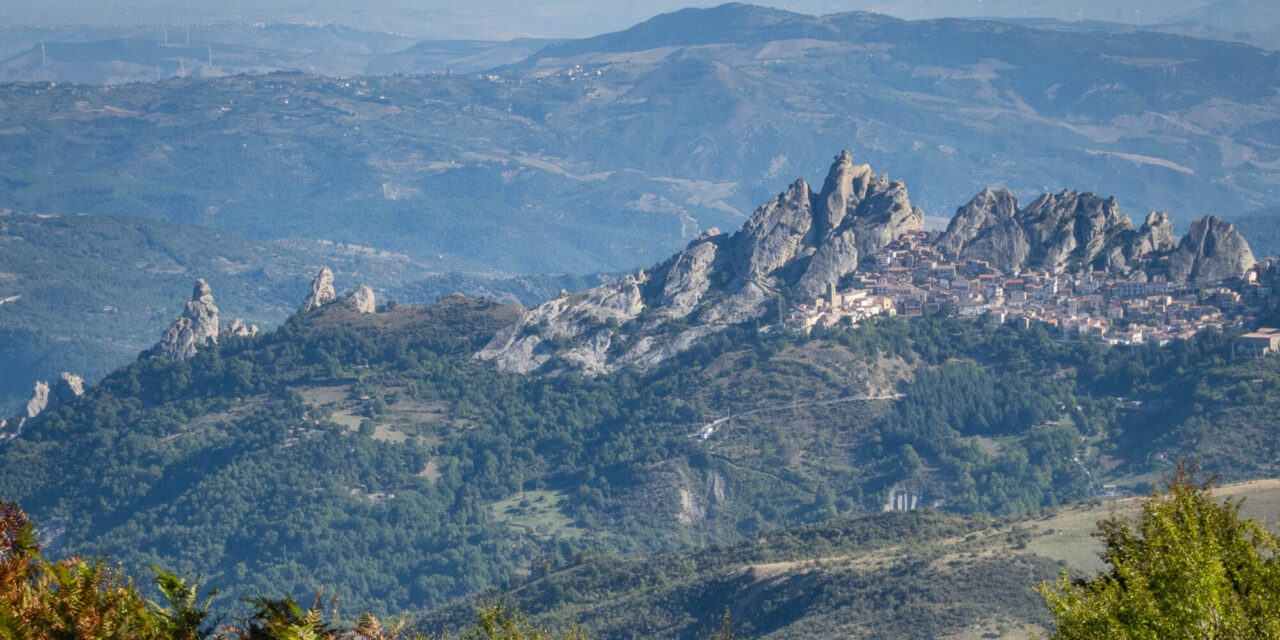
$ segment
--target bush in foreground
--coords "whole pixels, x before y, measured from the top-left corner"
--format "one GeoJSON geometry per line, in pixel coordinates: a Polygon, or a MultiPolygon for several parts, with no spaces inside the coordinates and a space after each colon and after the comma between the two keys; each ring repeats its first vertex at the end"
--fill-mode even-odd
{"type": "MultiPolygon", "coordinates": [[[[0,501],[0,639],[9,640],[450,640],[451,636],[431,637],[406,631],[403,623],[386,624],[365,613],[353,628],[344,628],[325,615],[320,598],[309,608],[304,608],[291,597],[276,600],[261,598],[250,601],[256,611],[244,620],[215,628],[209,617],[210,596],[201,600],[199,584],[155,568],[155,585],[166,601],[163,605],[148,600],[123,571],[100,560],[73,558],[58,562],[46,561],[28,517],[17,505],[0,501]]],[[[558,637],[531,624],[522,613],[494,605],[480,610],[473,625],[461,633],[456,640],[587,640],[577,629],[558,637]]]]}
{"type": "Polygon", "coordinates": [[[1239,517],[1240,501],[1229,498],[1220,503],[1210,493],[1212,481],[1196,482],[1195,469],[1183,464],[1176,475],[1166,480],[1167,490],[1145,499],[1134,527],[1117,515],[1099,523],[1099,535],[1105,542],[1104,560],[1112,567],[1091,580],[1070,580],[1066,575],[1055,585],[1042,584],[1038,589],[1056,618],[1057,630],[1052,637],[1059,640],[1109,638],[1118,640],[1181,638],[1211,640],[1280,638],[1280,538],[1253,520],[1239,517]]]}

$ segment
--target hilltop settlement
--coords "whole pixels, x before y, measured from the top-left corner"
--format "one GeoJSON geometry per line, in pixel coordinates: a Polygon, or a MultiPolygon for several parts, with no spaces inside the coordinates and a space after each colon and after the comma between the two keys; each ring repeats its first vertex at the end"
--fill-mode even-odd
{"type": "MultiPolygon", "coordinates": [[[[877,253],[843,290],[830,282],[827,293],[801,301],[790,309],[783,323],[790,329],[808,331],[814,327],[859,322],[878,315],[910,317],[939,313],[986,320],[993,323],[1017,322],[1027,326],[1037,322],[1062,331],[1066,336],[1087,336],[1113,344],[1165,343],[1175,339],[1186,339],[1203,330],[1235,331],[1250,327],[1275,306],[1280,260],[1268,258],[1251,265],[1243,275],[1205,282],[1172,282],[1162,279],[1147,281],[1119,277],[1102,268],[1084,274],[1054,273],[1039,268],[1007,274],[983,260],[951,261],[937,248],[937,235],[917,230],[904,235],[877,253]]],[[[1252,345],[1263,354],[1274,349],[1267,331],[1248,334],[1242,344],[1252,345]]]]}

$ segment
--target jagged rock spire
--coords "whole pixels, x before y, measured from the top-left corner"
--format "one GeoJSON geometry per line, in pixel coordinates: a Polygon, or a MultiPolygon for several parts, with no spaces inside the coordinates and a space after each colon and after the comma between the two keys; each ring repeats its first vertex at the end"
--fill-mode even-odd
{"type": "Polygon", "coordinates": [[[336,300],[336,293],[334,287],[334,274],[328,266],[322,268],[313,281],[311,294],[305,299],[300,309],[304,313],[310,312],[320,308],[336,300]]]}
{"type": "Polygon", "coordinates": [[[856,165],[847,150],[836,157],[819,193],[815,193],[804,179],[795,181],[774,200],[756,209],[739,232],[732,235],[713,233],[702,236],[649,274],[644,272],[586,292],[580,297],[554,299],[526,313],[520,322],[498,333],[476,357],[493,361],[503,369],[524,372],[535,370],[558,354],[591,374],[630,364],[644,368],[662,361],[723,327],[757,318],[770,311],[781,284],[800,296],[819,295],[857,269],[859,258],[885,247],[905,233],[923,230],[923,211],[910,205],[904,184],[873,173],[868,165],[856,165]],[[617,349],[616,336],[605,324],[624,325],[651,310],[650,321],[627,338],[630,347],[617,349]],[[667,320],[691,318],[691,326],[675,337],[646,335],[667,320]],[[569,347],[545,348],[549,338],[569,347]]]}
{"type": "Polygon", "coordinates": [[[192,299],[187,302],[183,314],[163,333],[157,348],[158,355],[173,360],[180,360],[192,358],[198,349],[209,344],[216,344],[220,331],[218,313],[210,287],[204,279],[198,279],[193,290],[192,299]]]}

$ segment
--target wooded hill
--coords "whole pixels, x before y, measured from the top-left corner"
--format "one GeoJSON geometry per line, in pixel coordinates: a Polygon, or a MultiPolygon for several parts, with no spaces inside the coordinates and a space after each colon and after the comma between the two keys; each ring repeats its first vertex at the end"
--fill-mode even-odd
{"type": "Polygon", "coordinates": [[[329,306],[258,337],[229,339],[183,363],[146,358],[113,373],[79,400],[44,417],[1,451],[0,494],[30,510],[55,554],[109,552],[129,567],[161,566],[200,573],[227,599],[263,593],[338,593],[349,610],[401,611],[433,606],[589,552],[635,557],[738,541],[757,532],[879,511],[890,500],[965,514],[1020,514],[1091,496],[1105,482],[1144,488],[1180,454],[1194,454],[1229,480],[1275,474],[1280,361],[1236,357],[1231,337],[1209,334],[1188,342],[1128,349],[1058,340],[1041,329],[1020,330],[952,319],[890,320],[803,337],[738,328],[710,338],[649,374],[628,370],[596,378],[505,375],[469,356],[516,313],[509,307],[452,296],[426,308],[403,305],[371,316],[329,306]],[[714,424],[710,439],[691,437],[714,424]]]}

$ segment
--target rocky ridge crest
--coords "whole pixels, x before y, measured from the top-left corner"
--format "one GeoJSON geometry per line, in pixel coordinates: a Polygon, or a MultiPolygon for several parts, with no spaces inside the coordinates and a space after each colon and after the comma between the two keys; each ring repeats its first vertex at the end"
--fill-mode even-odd
{"type": "Polygon", "coordinates": [[[728,326],[762,317],[772,309],[770,303],[785,291],[801,296],[815,296],[856,270],[860,259],[886,246],[904,233],[923,229],[924,211],[911,205],[904,183],[876,175],[868,165],[854,165],[847,151],[836,157],[821,190],[815,193],[803,178],[753,213],[740,231],[731,235],[712,229],[690,243],[686,249],[659,265],[579,294],[566,295],[528,310],[517,323],[500,332],[475,357],[491,361],[504,370],[531,373],[557,358],[588,373],[602,373],[626,366],[647,368],[692,346],[697,341],[728,326]]]}
{"type": "Polygon", "coordinates": [[[982,260],[1010,276],[1028,268],[1043,269],[1056,274],[1081,274],[1095,270],[1106,270],[1114,276],[1143,280],[1161,278],[1177,284],[1213,282],[1242,275],[1255,262],[1245,239],[1230,225],[1210,215],[1197,221],[1180,243],[1175,243],[1172,223],[1165,212],[1150,213],[1137,231],[1129,217],[1120,213],[1115,197],[1104,199],[1094,194],[1071,190],[1043,194],[1024,208],[1019,208],[1017,199],[1009,190],[986,190],[959,209],[936,244],[941,252],[952,260],[982,260]]]}

